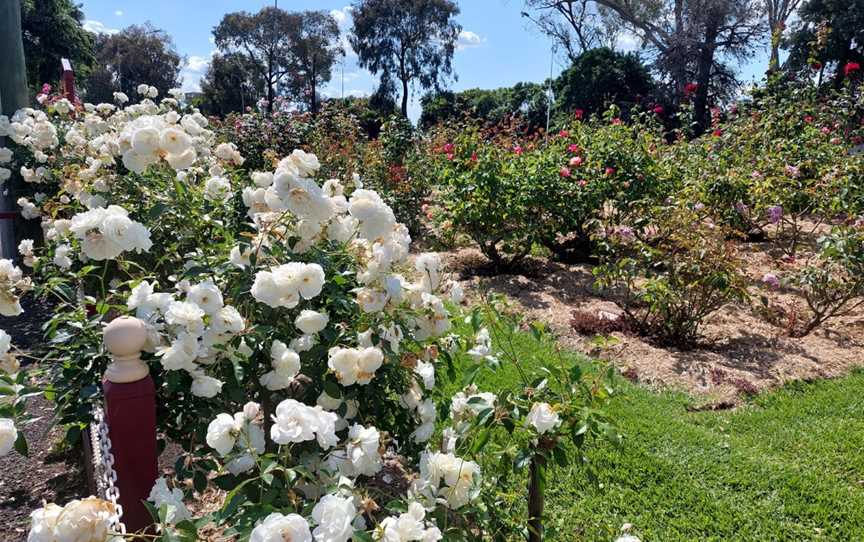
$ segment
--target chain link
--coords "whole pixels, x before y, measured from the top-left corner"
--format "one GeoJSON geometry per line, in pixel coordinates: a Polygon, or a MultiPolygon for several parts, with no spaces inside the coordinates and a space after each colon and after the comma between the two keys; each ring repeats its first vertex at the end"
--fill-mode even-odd
{"type": "Polygon", "coordinates": [[[119,503],[119,490],[117,486],[117,474],[114,468],[114,458],[111,448],[111,442],[108,427],[102,407],[97,405],[93,410],[94,423],[90,427],[91,446],[93,455],[94,473],[96,479],[97,489],[100,497],[112,503],[115,513],[110,520],[114,529],[121,534],[126,534],[126,527],[120,520],[123,513],[122,507],[119,503]]]}

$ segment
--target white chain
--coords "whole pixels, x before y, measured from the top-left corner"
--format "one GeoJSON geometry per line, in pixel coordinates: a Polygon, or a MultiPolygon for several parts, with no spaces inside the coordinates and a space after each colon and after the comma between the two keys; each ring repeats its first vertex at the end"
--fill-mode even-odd
{"type": "Polygon", "coordinates": [[[114,469],[114,458],[111,448],[111,442],[106,421],[102,407],[97,405],[93,410],[94,423],[90,427],[91,444],[97,489],[100,497],[112,503],[115,513],[111,519],[111,523],[115,530],[121,534],[126,534],[125,524],[120,521],[123,513],[122,507],[119,503],[119,491],[117,487],[117,475],[114,469]]]}

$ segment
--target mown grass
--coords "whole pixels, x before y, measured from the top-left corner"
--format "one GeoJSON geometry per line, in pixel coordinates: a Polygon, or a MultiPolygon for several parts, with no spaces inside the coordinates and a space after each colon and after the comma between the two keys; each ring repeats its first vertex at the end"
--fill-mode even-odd
{"type": "MultiPolygon", "coordinates": [[[[860,370],[845,378],[808,383],[795,382],[731,411],[690,412],[686,408],[694,402],[684,394],[655,393],[620,379],[621,396],[614,399],[609,410],[625,437],[622,448],[599,442],[589,445],[586,453],[599,473],[599,484],[589,483],[581,466],[558,468],[550,474],[547,498],[548,541],[611,541],[625,522],[633,524],[632,532],[645,541],[697,541],[864,540],[864,371],[860,370]]],[[[514,346],[526,364],[535,365],[557,359],[550,344],[540,344],[526,334],[518,336],[514,346]]],[[[491,391],[517,385],[517,373],[506,366],[496,373],[483,373],[477,383],[491,391]]],[[[581,363],[579,356],[566,355],[567,363],[581,363]]]]}

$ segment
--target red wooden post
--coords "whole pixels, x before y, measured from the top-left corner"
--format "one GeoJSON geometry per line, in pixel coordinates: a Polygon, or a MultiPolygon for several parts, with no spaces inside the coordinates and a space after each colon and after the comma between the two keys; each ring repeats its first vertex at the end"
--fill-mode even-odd
{"type": "Polygon", "coordinates": [[[123,508],[122,520],[129,532],[141,531],[154,522],[142,501],[147,499],[158,475],[156,421],[155,387],[147,366],[139,357],[146,340],[146,325],[137,318],[119,317],[107,325],[103,334],[104,344],[113,356],[113,361],[106,371],[103,381],[107,420],[120,498],[119,503],[123,508]]]}
{"type": "Polygon", "coordinates": [[[72,103],[77,105],[78,101],[75,91],[74,74],[71,63],[67,58],[61,58],[61,64],[63,72],[63,96],[72,103]]]}

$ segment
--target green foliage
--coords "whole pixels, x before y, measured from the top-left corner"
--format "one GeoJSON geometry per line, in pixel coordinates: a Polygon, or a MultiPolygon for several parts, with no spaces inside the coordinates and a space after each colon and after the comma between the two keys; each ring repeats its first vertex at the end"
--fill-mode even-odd
{"type": "Polygon", "coordinates": [[[699,329],[705,318],[728,303],[747,300],[746,283],[741,273],[742,262],[733,243],[727,240],[724,230],[704,214],[685,206],[659,207],[636,231],[618,232],[609,237],[610,255],[594,271],[600,286],[610,291],[626,316],[632,328],[665,344],[691,347],[699,335],[699,329]]]}
{"type": "Polygon", "coordinates": [[[224,117],[230,113],[243,113],[247,107],[255,107],[257,100],[264,92],[265,83],[255,64],[251,63],[247,57],[239,53],[218,54],[218,53],[213,56],[206,72],[201,82],[201,90],[203,94],[201,109],[204,113],[224,117]]]}
{"type": "Polygon", "coordinates": [[[808,74],[813,70],[819,73],[820,81],[824,73],[831,76],[835,87],[839,88],[845,78],[844,68],[848,62],[864,62],[864,2],[860,0],[805,0],[797,12],[798,20],[788,40],[789,57],[785,67],[790,71],[808,74]]]}
{"type": "Polygon", "coordinates": [[[583,449],[596,440],[604,440],[616,445],[621,442],[621,436],[606,408],[618,392],[614,371],[601,362],[590,362],[562,351],[549,331],[539,322],[528,323],[503,297],[492,295],[474,308],[466,319],[461,334],[490,337],[495,353],[480,359],[475,354],[471,360],[457,359],[448,385],[462,390],[461,399],[468,401],[459,414],[454,416],[457,454],[476,460],[484,472],[484,506],[475,520],[488,539],[509,540],[513,533],[525,533],[529,528],[541,533],[551,517],[532,517],[530,503],[527,516],[522,506],[526,501],[525,490],[511,489],[529,473],[527,501],[542,503],[551,483],[559,472],[577,471],[588,480],[596,479],[597,473],[583,449]],[[536,404],[545,404],[558,420],[554,427],[538,429],[531,421],[530,415],[536,404]],[[494,389],[494,395],[480,392],[494,389]]]}
{"type": "Polygon", "coordinates": [[[575,121],[573,125],[546,140],[525,140],[498,133],[487,140],[475,127],[459,131],[441,130],[435,149],[437,153],[438,194],[435,199],[439,206],[434,213],[441,237],[451,240],[460,235],[471,237],[496,267],[514,265],[527,255],[535,243],[545,246],[558,258],[567,261],[584,261],[591,256],[591,237],[607,223],[621,225],[636,219],[642,206],[665,196],[671,188],[664,172],[657,166],[658,150],[663,143],[651,124],[627,126],[618,120],[614,108],[605,118],[587,122],[575,121]]]}
{"type": "Polygon", "coordinates": [[[494,127],[514,121],[528,134],[546,126],[548,98],[546,87],[536,83],[519,83],[513,86],[491,90],[483,89],[471,89],[459,92],[445,91],[428,93],[421,98],[422,113],[419,122],[421,128],[428,129],[445,122],[467,120],[484,124],[488,127],[494,127]]]}
{"type": "Polygon", "coordinates": [[[653,91],[653,81],[647,69],[635,53],[620,53],[604,47],[584,51],[553,83],[556,98],[555,105],[556,113],[568,116],[578,109],[584,111],[585,115],[602,114],[610,104],[614,104],[627,113],[639,104],[648,102],[653,91]]]}
{"type": "Polygon", "coordinates": [[[802,219],[809,216],[830,217],[842,214],[851,215],[861,211],[864,198],[860,182],[864,164],[861,158],[848,156],[848,145],[860,141],[862,110],[853,92],[821,97],[811,85],[790,84],[757,91],[749,102],[740,103],[726,122],[717,123],[713,134],[671,147],[668,164],[685,182],[690,198],[703,204],[730,226],[744,234],[766,235],[766,227],[773,225],[777,238],[787,252],[794,254],[801,237],[802,219]]]}
{"type": "Polygon", "coordinates": [[[33,94],[37,93],[44,83],[53,84],[60,80],[62,74],[61,59],[66,58],[70,60],[78,78],[87,77],[94,63],[94,36],[83,28],[82,23],[84,15],[79,6],[68,0],[23,0],[21,4],[21,26],[28,73],[28,82],[33,94]]]}

